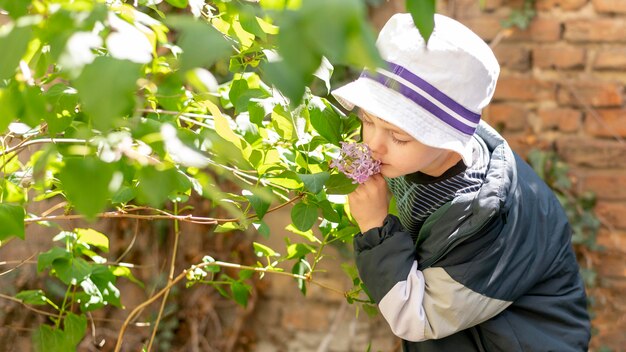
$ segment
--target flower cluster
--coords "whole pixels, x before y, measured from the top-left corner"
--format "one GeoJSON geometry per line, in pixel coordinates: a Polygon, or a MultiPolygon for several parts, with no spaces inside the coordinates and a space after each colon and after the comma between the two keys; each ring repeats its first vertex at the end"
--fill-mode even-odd
{"type": "Polygon", "coordinates": [[[356,183],[362,184],[371,176],[380,172],[380,161],[374,160],[371,155],[371,152],[368,146],[364,144],[341,142],[341,149],[339,158],[336,159],[331,162],[331,166],[336,168],[350,178],[356,183]]]}

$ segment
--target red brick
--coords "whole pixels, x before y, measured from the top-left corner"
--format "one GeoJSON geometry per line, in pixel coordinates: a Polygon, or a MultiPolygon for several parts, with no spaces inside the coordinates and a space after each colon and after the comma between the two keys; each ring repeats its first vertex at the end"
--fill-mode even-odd
{"type": "Polygon", "coordinates": [[[524,129],[526,125],[526,119],[529,111],[521,104],[503,103],[493,103],[489,105],[484,113],[484,118],[488,123],[499,131],[519,131],[524,129]]]}
{"type": "Polygon", "coordinates": [[[535,5],[538,10],[550,10],[553,8],[558,7],[564,10],[576,10],[582,8],[586,4],[588,0],[537,0],[535,5]]]}
{"type": "MultiPolygon", "coordinates": [[[[503,0],[485,0],[484,2],[483,9],[487,11],[492,10],[496,10],[503,5],[503,0]]],[[[508,2],[510,1],[506,1],[506,6],[510,6],[512,5],[508,2]]],[[[475,1],[474,1],[475,3],[477,2],[475,1]]]]}
{"type": "Polygon", "coordinates": [[[588,134],[599,137],[607,137],[612,138],[616,136],[626,137],[626,109],[601,109],[596,111],[597,115],[587,114],[585,124],[585,130],[588,134]]]}
{"type": "Polygon", "coordinates": [[[464,19],[461,22],[473,31],[484,40],[489,41],[493,40],[499,32],[503,29],[501,25],[501,21],[502,19],[492,15],[482,15],[480,16],[464,19]]]}
{"type": "Polygon", "coordinates": [[[540,81],[531,77],[501,76],[498,81],[495,92],[494,99],[507,100],[526,101],[555,100],[556,84],[551,82],[540,81]]]}
{"type": "Polygon", "coordinates": [[[599,200],[626,200],[626,172],[615,170],[603,170],[601,171],[590,171],[581,176],[579,176],[581,189],[584,191],[590,191],[594,193],[599,200]]]}
{"type": "Polygon", "coordinates": [[[563,137],[556,141],[558,153],[568,163],[573,166],[586,166],[598,168],[626,168],[626,144],[611,140],[602,140],[590,139],[587,137],[563,137]]]}
{"type": "MultiPolygon", "coordinates": [[[[448,5],[449,10],[451,6],[452,13],[460,20],[464,24],[466,19],[483,15],[480,5],[479,1],[467,0],[457,0],[448,5]]],[[[400,2],[404,3],[404,1],[396,1],[400,2]]]]}
{"type": "Polygon", "coordinates": [[[316,331],[320,332],[328,329],[329,321],[329,310],[324,308],[326,304],[318,303],[309,303],[290,306],[283,311],[282,322],[282,326],[291,329],[301,331],[316,331]],[[317,308],[313,306],[317,304],[317,308]]]}
{"type": "MultiPolygon", "coordinates": [[[[613,69],[626,70],[626,48],[620,47],[621,48],[600,49],[596,54],[593,66],[594,66],[594,69],[613,69]]],[[[623,3],[626,4],[626,1],[623,3]]]]}
{"type": "Polygon", "coordinates": [[[626,42],[626,21],[621,18],[597,18],[595,19],[579,19],[567,21],[565,23],[565,32],[564,36],[567,40],[575,42],[626,42]]]}
{"type": "Polygon", "coordinates": [[[622,0],[592,0],[593,5],[596,12],[603,13],[626,13],[626,1],[622,0]]]}
{"type": "Polygon", "coordinates": [[[597,267],[597,271],[600,276],[607,277],[613,277],[626,278],[626,261],[622,255],[618,253],[609,252],[605,252],[602,256],[602,261],[601,265],[597,267]]]}
{"type": "Polygon", "coordinates": [[[626,229],[626,216],[623,215],[626,214],[626,203],[608,202],[603,201],[599,201],[595,207],[595,211],[601,220],[607,223],[607,226],[617,229],[626,229]]]}
{"type": "Polygon", "coordinates": [[[626,232],[622,231],[611,231],[606,229],[602,229],[597,233],[596,243],[610,250],[619,252],[626,255],[626,232]]]}
{"type": "Polygon", "coordinates": [[[562,105],[582,106],[585,104],[595,107],[604,107],[621,106],[623,103],[623,86],[615,82],[607,82],[586,80],[588,81],[574,81],[570,83],[565,83],[560,85],[557,96],[557,101],[562,105]]]}
{"type": "Polygon", "coordinates": [[[494,48],[494,52],[501,66],[514,70],[525,71],[530,68],[530,51],[529,49],[517,44],[505,44],[507,43],[498,45],[494,48]]]}
{"type": "Polygon", "coordinates": [[[530,24],[528,28],[524,30],[518,28],[514,28],[513,33],[507,40],[516,40],[540,42],[554,42],[560,40],[562,31],[561,23],[558,19],[544,18],[535,18],[530,24]]]}
{"type": "Polygon", "coordinates": [[[569,46],[544,46],[540,47],[535,47],[532,52],[533,62],[533,66],[540,68],[549,68],[566,69],[579,68],[584,66],[586,58],[586,51],[584,48],[569,46]]]}
{"type": "Polygon", "coordinates": [[[551,108],[547,109],[542,109],[538,110],[538,115],[542,123],[542,129],[544,130],[548,129],[559,130],[563,132],[575,132],[580,128],[582,120],[582,112],[578,110],[566,108],[551,108]]]}

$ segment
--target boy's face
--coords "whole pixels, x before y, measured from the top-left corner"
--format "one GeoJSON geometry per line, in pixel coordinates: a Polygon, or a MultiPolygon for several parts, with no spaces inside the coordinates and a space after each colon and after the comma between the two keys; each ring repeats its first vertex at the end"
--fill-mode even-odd
{"type": "Polygon", "coordinates": [[[373,158],[381,162],[381,174],[386,177],[392,178],[414,173],[419,171],[430,176],[439,176],[461,159],[458,154],[449,150],[431,147],[421,143],[397,127],[373,115],[361,110],[358,115],[362,121],[363,142],[371,149],[373,158]]]}

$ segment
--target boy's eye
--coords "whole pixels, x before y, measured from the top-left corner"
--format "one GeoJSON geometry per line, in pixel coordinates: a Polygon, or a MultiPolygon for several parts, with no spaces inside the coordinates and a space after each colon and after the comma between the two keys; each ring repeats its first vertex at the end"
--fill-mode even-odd
{"type": "Polygon", "coordinates": [[[391,135],[392,139],[393,142],[399,144],[405,144],[409,142],[409,140],[405,140],[407,139],[397,137],[396,135],[392,133],[391,135]]]}
{"type": "Polygon", "coordinates": [[[373,122],[367,119],[363,118],[361,119],[362,123],[369,125],[373,124],[373,122]]]}

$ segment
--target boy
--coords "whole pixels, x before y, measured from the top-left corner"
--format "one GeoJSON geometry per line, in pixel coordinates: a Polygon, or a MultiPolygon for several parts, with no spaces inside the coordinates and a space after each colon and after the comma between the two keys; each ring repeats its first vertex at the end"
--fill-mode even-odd
{"type": "Polygon", "coordinates": [[[388,66],[374,70],[366,69],[359,79],[332,92],[347,110],[359,106],[363,127],[363,140],[370,148],[375,159],[381,161],[381,172],[360,185],[348,198],[351,211],[361,230],[354,240],[357,264],[361,278],[396,336],[402,337],[404,351],[586,351],[591,335],[584,288],[570,241],[571,231],[565,214],[553,193],[523,160],[518,157],[496,131],[480,120],[480,112],[492,98],[499,72],[497,60],[488,46],[465,26],[445,16],[435,15],[435,29],[426,47],[409,14],[397,14],[390,19],[378,35],[377,46],[388,66]],[[387,213],[389,202],[387,185],[397,201],[399,218],[387,213]]]}

